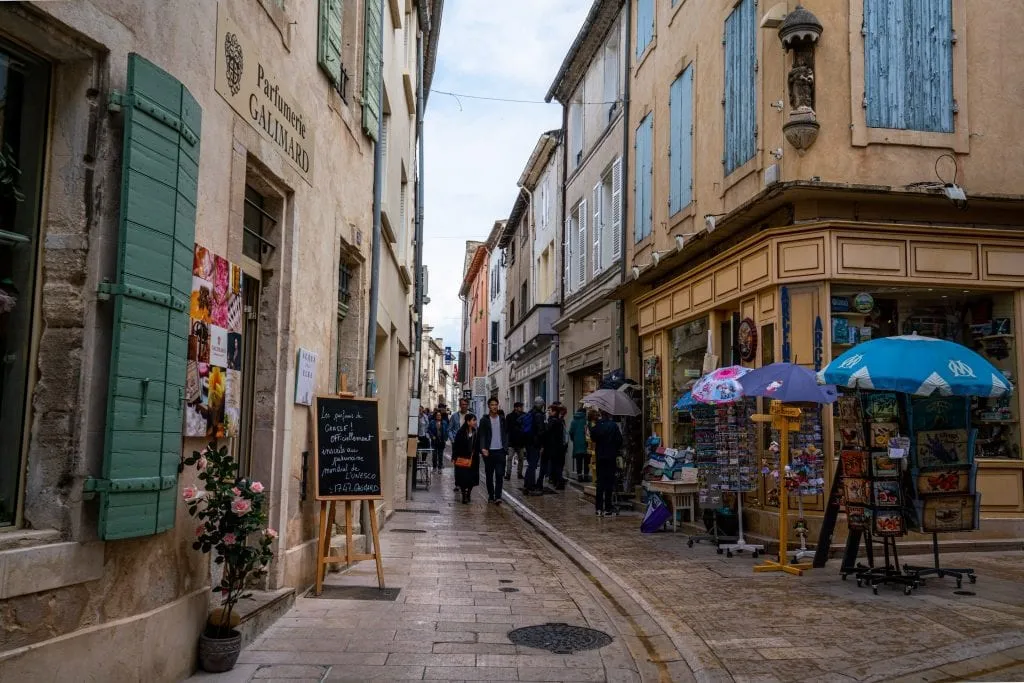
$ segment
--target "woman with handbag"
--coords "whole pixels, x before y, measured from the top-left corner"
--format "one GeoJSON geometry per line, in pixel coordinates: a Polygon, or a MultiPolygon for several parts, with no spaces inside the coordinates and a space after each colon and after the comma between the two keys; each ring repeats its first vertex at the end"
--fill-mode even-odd
{"type": "Polygon", "coordinates": [[[453,441],[452,456],[454,471],[455,487],[462,492],[462,503],[466,504],[470,503],[471,491],[479,482],[479,465],[480,457],[478,452],[477,421],[476,416],[468,412],[463,418],[462,423],[453,441]]]}

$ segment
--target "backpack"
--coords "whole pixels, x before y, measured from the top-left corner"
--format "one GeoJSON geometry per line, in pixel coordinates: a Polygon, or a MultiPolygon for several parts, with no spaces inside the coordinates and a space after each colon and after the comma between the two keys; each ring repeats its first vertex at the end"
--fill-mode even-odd
{"type": "Polygon", "coordinates": [[[533,431],[533,415],[532,411],[521,414],[518,420],[520,433],[526,436],[531,435],[533,431]]]}

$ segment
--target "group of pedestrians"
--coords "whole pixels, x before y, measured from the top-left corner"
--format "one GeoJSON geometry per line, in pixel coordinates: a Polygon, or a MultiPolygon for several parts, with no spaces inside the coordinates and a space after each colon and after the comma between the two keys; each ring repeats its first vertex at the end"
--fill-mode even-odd
{"type": "Polygon", "coordinates": [[[526,412],[521,402],[516,402],[508,415],[503,411],[497,398],[489,398],[487,414],[480,418],[468,411],[468,401],[460,399],[458,412],[451,415],[440,409],[427,418],[426,411],[420,416],[420,436],[433,450],[434,470],[442,469],[446,442],[451,439],[456,491],[460,491],[462,503],[470,503],[473,488],[478,484],[482,462],[489,503],[501,504],[503,481],[510,481],[515,468],[517,479],[523,481],[522,494],[532,496],[564,490],[567,482],[564,474],[567,453],[571,452],[577,479],[582,482],[590,481],[590,460],[594,457],[597,494],[596,511],[599,516],[611,513],[617,463],[623,440],[618,427],[607,414],[579,409],[570,424],[566,424],[567,409],[556,401],[546,407],[543,398],[537,396],[530,411],[526,412]]]}

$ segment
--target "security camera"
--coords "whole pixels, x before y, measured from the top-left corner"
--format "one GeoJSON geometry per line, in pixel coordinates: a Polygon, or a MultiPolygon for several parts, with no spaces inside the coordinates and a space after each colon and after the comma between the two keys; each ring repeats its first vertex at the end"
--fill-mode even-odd
{"type": "Polygon", "coordinates": [[[661,253],[656,251],[652,255],[652,263],[655,268],[659,265],[661,258],[661,253]]]}
{"type": "Polygon", "coordinates": [[[957,208],[964,211],[967,207],[967,197],[965,191],[959,186],[953,183],[948,183],[944,185],[943,190],[945,195],[953,204],[957,208]]]}
{"type": "Polygon", "coordinates": [[[715,216],[709,214],[705,216],[705,228],[708,233],[714,232],[717,223],[715,216]]]}
{"type": "Polygon", "coordinates": [[[640,275],[640,268],[637,266],[633,266],[632,269],[632,274],[634,279],[638,279],[640,275]]]}
{"type": "Polygon", "coordinates": [[[676,235],[674,238],[675,242],[675,246],[677,251],[681,251],[684,249],[686,240],[683,235],[676,235]]]}

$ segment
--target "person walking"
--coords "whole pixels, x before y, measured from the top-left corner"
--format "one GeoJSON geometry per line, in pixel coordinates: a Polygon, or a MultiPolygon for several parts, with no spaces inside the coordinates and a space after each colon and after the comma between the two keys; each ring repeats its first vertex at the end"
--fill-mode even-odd
{"type": "Polygon", "coordinates": [[[472,490],[479,482],[479,442],[476,416],[471,413],[466,413],[462,418],[462,425],[456,434],[452,444],[452,457],[456,489],[461,491],[463,504],[470,503],[472,490]]]}
{"type": "Polygon", "coordinates": [[[433,452],[433,469],[439,472],[443,469],[444,452],[445,446],[449,432],[449,424],[440,410],[434,412],[433,418],[428,425],[427,432],[433,452]]]}
{"type": "Polygon", "coordinates": [[[450,437],[454,442],[454,437],[461,427],[468,413],[468,408],[469,404],[468,400],[463,398],[458,401],[459,410],[450,416],[449,421],[450,437]]]}
{"type": "Polygon", "coordinates": [[[560,475],[556,469],[560,460],[564,458],[565,446],[565,425],[561,418],[561,404],[556,401],[549,405],[547,422],[545,426],[540,461],[540,474],[539,478],[541,491],[553,493],[560,483],[560,475]],[[543,482],[545,475],[552,488],[544,489],[543,482]]]}
{"type": "Polygon", "coordinates": [[[485,479],[489,502],[500,504],[503,484],[502,479],[506,468],[505,461],[507,456],[509,436],[507,430],[505,413],[499,408],[499,400],[495,397],[488,399],[488,414],[480,422],[479,431],[479,450],[482,457],[485,471],[485,479]]]}
{"type": "Polygon", "coordinates": [[[622,435],[617,424],[611,420],[607,413],[602,410],[599,420],[590,432],[595,445],[596,475],[596,516],[602,516],[613,514],[613,496],[618,456],[623,443],[622,435]]]}
{"type": "Polygon", "coordinates": [[[527,454],[527,466],[523,491],[524,495],[540,495],[542,491],[542,483],[543,471],[539,471],[545,423],[544,399],[538,396],[534,400],[534,405],[524,421],[525,443],[527,454]]]}
{"type": "Polygon", "coordinates": [[[577,479],[580,483],[586,482],[589,469],[590,456],[588,451],[587,436],[587,416],[585,408],[580,408],[575,413],[569,427],[569,435],[572,446],[573,464],[577,479]]]}
{"type": "Polygon", "coordinates": [[[527,417],[523,410],[523,402],[515,402],[513,411],[506,417],[506,430],[509,438],[508,449],[506,450],[505,481],[510,481],[513,467],[513,459],[516,459],[517,479],[522,481],[525,458],[525,450],[526,442],[523,427],[523,421],[527,417]]]}

